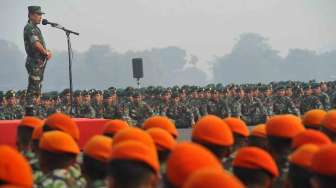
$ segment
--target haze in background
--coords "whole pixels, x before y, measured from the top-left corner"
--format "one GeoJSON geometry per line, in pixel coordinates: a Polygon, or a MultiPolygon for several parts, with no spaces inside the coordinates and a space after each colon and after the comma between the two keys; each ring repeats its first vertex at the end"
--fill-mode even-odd
{"type": "MultiPolygon", "coordinates": [[[[145,74],[144,85],[172,85],[195,84],[202,85],[212,82],[265,82],[275,80],[307,80],[311,79],[328,80],[335,80],[334,71],[336,67],[336,1],[330,0],[206,0],[102,0],[96,1],[84,0],[32,1],[2,0],[0,10],[0,64],[0,90],[26,88],[27,74],[25,68],[22,30],[27,20],[27,5],[40,5],[46,13],[45,17],[80,32],[81,36],[72,38],[75,53],[74,66],[74,83],[76,88],[103,88],[111,86],[123,87],[136,84],[131,77],[131,57],[144,57],[145,74]]],[[[54,51],[54,59],[48,63],[45,75],[44,90],[62,89],[68,85],[66,43],[64,33],[48,26],[40,26],[44,34],[48,47],[54,51]]]]}

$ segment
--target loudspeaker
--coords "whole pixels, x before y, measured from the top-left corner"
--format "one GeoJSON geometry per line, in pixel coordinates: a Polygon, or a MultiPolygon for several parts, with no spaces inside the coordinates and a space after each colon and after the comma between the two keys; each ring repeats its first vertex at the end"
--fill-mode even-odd
{"type": "Polygon", "coordinates": [[[135,58],[133,59],[132,60],[133,74],[133,78],[134,78],[138,79],[143,78],[144,74],[143,76],[143,62],[142,58],[135,58]]]}

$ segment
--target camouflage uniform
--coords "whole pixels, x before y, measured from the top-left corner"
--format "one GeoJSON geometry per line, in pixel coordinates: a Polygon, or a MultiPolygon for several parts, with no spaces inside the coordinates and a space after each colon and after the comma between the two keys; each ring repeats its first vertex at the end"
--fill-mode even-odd
{"type": "Polygon", "coordinates": [[[131,119],[133,125],[140,127],[144,124],[143,123],[145,120],[153,115],[153,112],[149,105],[143,101],[141,101],[137,104],[136,104],[133,102],[128,105],[128,108],[129,116],[131,119]]]}
{"type": "Polygon", "coordinates": [[[274,114],[293,114],[299,116],[300,114],[299,110],[296,108],[294,104],[289,97],[283,96],[278,96],[278,95],[273,97],[273,108],[274,114]]]}
{"type": "MultiPolygon", "coordinates": [[[[95,98],[94,98],[91,103],[91,105],[95,111],[95,114],[96,118],[103,118],[104,112],[104,107],[103,102],[99,100],[99,101],[95,98]]],[[[98,95],[100,98],[103,93],[101,92],[103,91],[97,90],[95,91],[94,91],[92,96],[96,97],[98,95]]]]}
{"type": "Polygon", "coordinates": [[[259,98],[246,96],[241,101],[242,118],[247,124],[248,125],[256,125],[261,123],[265,123],[267,115],[263,105],[260,99],[259,98]]]}
{"type": "Polygon", "coordinates": [[[114,101],[110,98],[117,94],[116,93],[114,90],[112,91],[105,90],[103,95],[104,99],[103,104],[103,118],[108,119],[122,119],[126,121],[130,124],[132,124],[128,115],[129,113],[127,105],[129,103],[122,103],[117,99],[114,101]],[[111,103],[108,102],[108,100],[111,100],[111,103]]]}
{"type": "Polygon", "coordinates": [[[331,108],[330,100],[328,95],[326,93],[322,92],[321,93],[317,95],[312,95],[318,98],[322,105],[324,110],[330,110],[331,108]]]}
{"type": "Polygon", "coordinates": [[[336,91],[334,91],[330,96],[331,108],[334,109],[336,108],[336,91]]]}
{"type": "Polygon", "coordinates": [[[199,108],[200,110],[199,103],[200,99],[194,98],[190,98],[187,107],[188,105],[188,107],[192,112],[194,117],[194,121],[196,122],[201,118],[201,114],[199,108]]]}
{"type": "Polygon", "coordinates": [[[207,108],[207,112],[208,114],[215,115],[221,118],[227,117],[230,116],[230,111],[225,101],[218,100],[212,99],[208,101],[207,108]]]}
{"type": "Polygon", "coordinates": [[[95,111],[91,105],[92,104],[86,103],[78,104],[78,103],[74,105],[73,111],[74,113],[72,114],[76,117],[81,118],[95,118],[95,111]]]}
{"type": "Polygon", "coordinates": [[[33,96],[36,94],[40,95],[41,91],[43,76],[46,64],[46,57],[38,51],[36,50],[34,46],[35,42],[40,42],[43,47],[46,48],[46,46],[41,32],[39,28],[34,24],[30,21],[29,20],[24,29],[24,40],[25,48],[27,56],[26,61],[26,65],[25,65],[29,76],[28,81],[28,85],[26,97],[26,101],[27,105],[31,105],[33,101],[33,96]]]}
{"type": "Polygon", "coordinates": [[[166,116],[175,121],[175,124],[177,128],[188,128],[192,127],[195,123],[193,114],[191,110],[185,105],[181,103],[172,103],[174,102],[170,103],[168,110],[167,108],[166,116]]]}
{"type": "MultiPolygon", "coordinates": [[[[4,119],[9,120],[18,119],[22,119],[24,115],[24,110],[22,106],[16,103],[12,104],[7,103],[4,107],[3,109],[3,113],[4,119]]],[[[15,92],[12,90],[11,90],[6,93],[6,99],[13,98],[11,99],[16,100],[15,97],[15,92]]]]}
{"type": "Polygon", "coordinates": [[[71,174],[69,170],[63,169],[56,169],[42,176],[39,180],[40,181],[35,182],[35,187],[40,188],[79,188],[84,187],[83,185],[79,184],[79,183],[71,174]]]}
{"type": "Polygon", "coordinates": [[[73,165],[68,168],[68,170],[70,174],[71,177],[76,181],[76,185],[79,187],[85,187],[86,183],[86,181],[82,175],[81,168],[80,169],[80,165],[81,164],[77,163],[73,165]]]}
{"type": "Polygon", "coordinates": [[[312,109],[323,109],[323,106],[321,102],[318,97],[309,95],[304,95],[300,97],[300,107],[299,107],[301,114],[303,114],[312,109]]]}
{"type": "Polygon", "coordinates": [[[230,110],[232,118],[233,117],[241,117],[242,113],[241,115],[241,100],[239,96],[231,96],[229,97],[228,98],[228,106],[230,110]]]}
{"type": "Polygon", "coordinates": [[[103,117],[106,119],[123,119],[127,121],[129,118],[127,117],[128,111],[127,107],[126,107],[123,105],[116,102],[111,105],[110,105],[106,103],[103,104],[103,117]]]}
{"type": "Polygon", "coordinates": [[[97,101],[93,101],[91,105],[94,110],[96,115],[94,116],[97,118],[103,118],[104,112],[104,107],[103,103],[98,103],[97,101]]]}

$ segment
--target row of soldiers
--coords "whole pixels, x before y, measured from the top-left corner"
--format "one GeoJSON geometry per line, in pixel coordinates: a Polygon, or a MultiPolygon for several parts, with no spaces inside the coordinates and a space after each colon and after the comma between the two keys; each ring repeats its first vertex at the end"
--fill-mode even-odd
{"type": "Polygon", "coordinates": [[[141,128],[133,127],[125,121],[116,119],[108,120],[100,133],[90,138],[85,144],[81,151],[78,142],[81,136],[75,121],[71,117],[61,113],[52,114],[45,121],[29,116],[24,117],[17,128],[17,150],[8,146],[0,144],[0,188],[121,188],[255,188],[336,188],[336,110],[327,111],[316,109],[306,112],[302,118],[289,114],[272,116],[267,122],[256,126],[250,131],[245,122],[238,118],[233,117],[222,119],[213,115],[206,115],[196,122],[189,139],[182,142],[178,142],[179,133],[174,124],[170,119],[164,116],[153,116],[145,120],[141,128]]]}
{"type": "MultiPolygon", "coordinates": [[[[312,109],[319,109],[328,110],[336,106],[336,90],[330,84],[313,82],[312,83],[290,84],[279,83],[271,85],[230,85],[223,87],[216,85],[209,85],[205,87],[189,86],[167,88],[157,87],[149,87],[140,89],[135,89],[131,87],[124,89],[117,89],[113,87],[103,91],[99,90],[76,90],[73,94],[73,104],[71,109],[70,98],[70,90],[66,89],[60,93],[54,92],[44,93],[41,97],[38,93],[34,96],[32,108],[30,114],[42,118],[44,118],[53,113],[60,112],[80,118],[90,118],[123,119],[134,125],[141,125],[145,119],[153,115],[162,115],[173,119],[179,128],[185,128],[190,127],[203,116],[210,114],[223,118],[228,117],[235,117],[243,119],[249,125],[254,125],[265,122],[270,117],[277,114],[288,114],[301,115],[312,109]]],[[[26,92],[22,91],[17,94],[11,89],[4,95],[5,99],[0,102],[0,119],[20,119],[28,111],[25,107],[24,94],[26,92]]]]}

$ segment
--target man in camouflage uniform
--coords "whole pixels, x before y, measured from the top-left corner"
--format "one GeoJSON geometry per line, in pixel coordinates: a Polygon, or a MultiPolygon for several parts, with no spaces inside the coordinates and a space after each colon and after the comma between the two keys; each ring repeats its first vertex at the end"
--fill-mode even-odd
{"type": "Polygon", "coordinates": [[[42,95],[42,105],[43,117],[45,118],[52,114],[57,112],[56,108],[57,94],[58,93],[46,93],[42,95]]]}
{"type": "Polygon", "coordinates": [[[232,87],[230,90],[228,97],[228,101],[227,101],[229,109],[232,117],[241,118],[241,101],[245,94],[244,95],[244,90],[242,88],[238,88],[232,87]]]}
{"type": "Polygon", "coordinates": [[[314,83],[312,84],[313,96],[314,96],[318,98],[322,104],[323,105],[323,109],[325,110],[329,110],[331,108],[329,96],[325,93],[321,91],[321,88],[319,83],[314,83]]]}
{"type": "Polygon", "coordinates": [[[39,163],[43,174],[40,178],[35,181],[35,187],[40,188],[85,188],[85,180],[81,181],[75,177],[71,169],[74,168],[73,165],[79,153],[80,153],[79,148],[76,144],[75,141],[70,138],[68,134],[58,131],[50,131],[42,136],[39,147],[40,148],[39,157],[39,163]],[[61,141],[67,145],[70,149],[64,149],[64,146],[58,145],[42,144],[47,142],[51,143],[53,142],[57,142],[61,141]],[[51,135],[53,136],[46,136],[51,135]]]}
{"type": "Polygon", "coordinates": [[[211,92],[211,96],[212,95],[210,100],[208,100],[207,109],[207,113],[213,115],[215,115],[221,118],[229,117],[231,114],[230,110],[227,105],[226,101],[221,101],[220,98],[219,93],[217,90],[213,89],[211,92]]]}
{"type": "Polygon", "coordinates": [[[272,92],[272,88],[269,86],[262,86],[260,89],[261,93],[260,91],[259,97],[264,107],[266,115],[266,117],[269,117],[273,115],[273,109],[272,92]]]}
{"type": "Polygon", "coordinates": [[[200,107],[200,99],[198,93],[198,88],[193,88],[189,97],[188,103],[188,107],[192,112],[194,117],[194,121],[196,122],[201,118],[200,107]]]}
{"type": "Polygon", "coordinates": [[[33,96],[36,94],[41,96],[41,91],[43,76],[45,68],[47,62],[51,57],[52,55],[50,51],[46,49],[45,41],[44,41],[41,30],[36,26],[41,23],[42,17],[43,12],[41,11],[41,7],[37,6],[28,6],[29,16],[29,20],[24,29],[24,40],[25,48],[27,55],[26,64],[26,68],[29,76],[28,81],[27,93],[26,98],[26,105],[33,105],[33,96]]]}
{"type": "Polygon", "coordinates": [[[103,118],[104,107],[103,102],[103,95],[102,91],[98,90],[94,90],[96,91],[93,91],[92,96],[93,97],[92,102],[91,104],[95,111],[96,117],[97,118],[103,118]]]}
{"type": "Polygon", "coordinates": [[[74,108],[75,113],[75,117],[84,118],[95,118],[95,111],[93,107],[91,105],[91,98],[90,93],[86,90],[78,94],[82,96],[76,96],[77,99],[74,108]]]}
{"type": "Polygon", "coordinates": [[[197,105],[199,110],[200,116],[204,116],[208,114],[207,109],[207,101],[205,93],[205,89],[203,88],[199,88],[198,92],[198,96],[197,105]]]}
{"type": "Polygon", "coordinates": [[[33,112],[34,116],[38,117],[42,119],[45,118],[45,115],[41,101],[41,98],[36,92],[33,97],[33,112]]]}
{"type": "Polygon", "coordinates": [[[55,106],[57,112],[61,112],[65,114],[70,115],[70,91],[69,89],[65,89],[61,92],[60,97],[61,97],[61,101],[60,103],[56,103],[55,106]]]}
{"type": "Polygon", "coordinates": [[[263,105],[260,99],[256,97],[254,97],[253,92],[254,91],[250,88],[246,88],[245,90],[246,96],[243,97],[241,101],[241,104],[242,118],[246,123],[248,125],[256,125],[261,123],[265,123],[267,118],[267,115],[263,105]]]}
{"type": "Polygon", "coordinates": [[[128,123],[133,123],[131,122],[130,122],[130,118],[128,116],[128,110],[127,106],[119,101],[115,90],[105,90],[103,96],[104,99],[103,104],[103,118],[108,119],[122,119],[128,122],[128,123]]]}
{"type": "Polygon", "coordinates": [[[312,91],[310,85],[306,84],[308,85],[303,85],[303,90],[304,94],[300,97],[300,106],[299,108],[302,115],[308,111],[312,109],[323,109],[323,106],[318,97],[312,95],[312,91]]]}
{"type": "Polygon", "coordinates": [[[9,120],[18,119],[22,119],[24,115],[24,112],[23,107],[16,103],[16,95],[15,91],[11,90],[9,90],[6,94],[6,99],[7,103],[4,108],[3,110],[3,114],[5,118],[5,119],[9,120]]]}
{"type": "Polygon", "coordinates": [[[129,103],[128,108],[128,115],[131,119],[132,121],[132,125],[134,125],[138,127],[142,127],[145,120],[153,115],[153,112],[150,106],[142,100],[142,96],[139,91],[135,91],[133,94],[132,98],[133,98],[131,103],[129,103]]]}
{"type": "Polygon", "coordinates": [[[173,93],[172,96],[171,101],[167,110],[166,115],[169,118],[175,121],[175,124],[177,128],[188,128],[192,127],[195,123],[193,114],[191,110],[185,105],[178,100],[180,100],[179,95],[178,93],[173,93]]]}
{"type": "Polygon", "coordinates": [[[155,113],[157,115],[166,116],[167,110],[168,110],[171,96],[171,94],[169,90],[166,90],[162,92],[161,96],[161,100],[159,104],[158,105],[157,109],[155,113]]]}
{"type": "Polygon", "coordinates": [[[280,85],[276,89],[276,94],[277,95],[273,96],[273,110],[274,114],[293,114],[299,116],[300,114],[299,110],[297,109],[292,101],[289,97],[285,96],[285,87],[280,85]]]}

